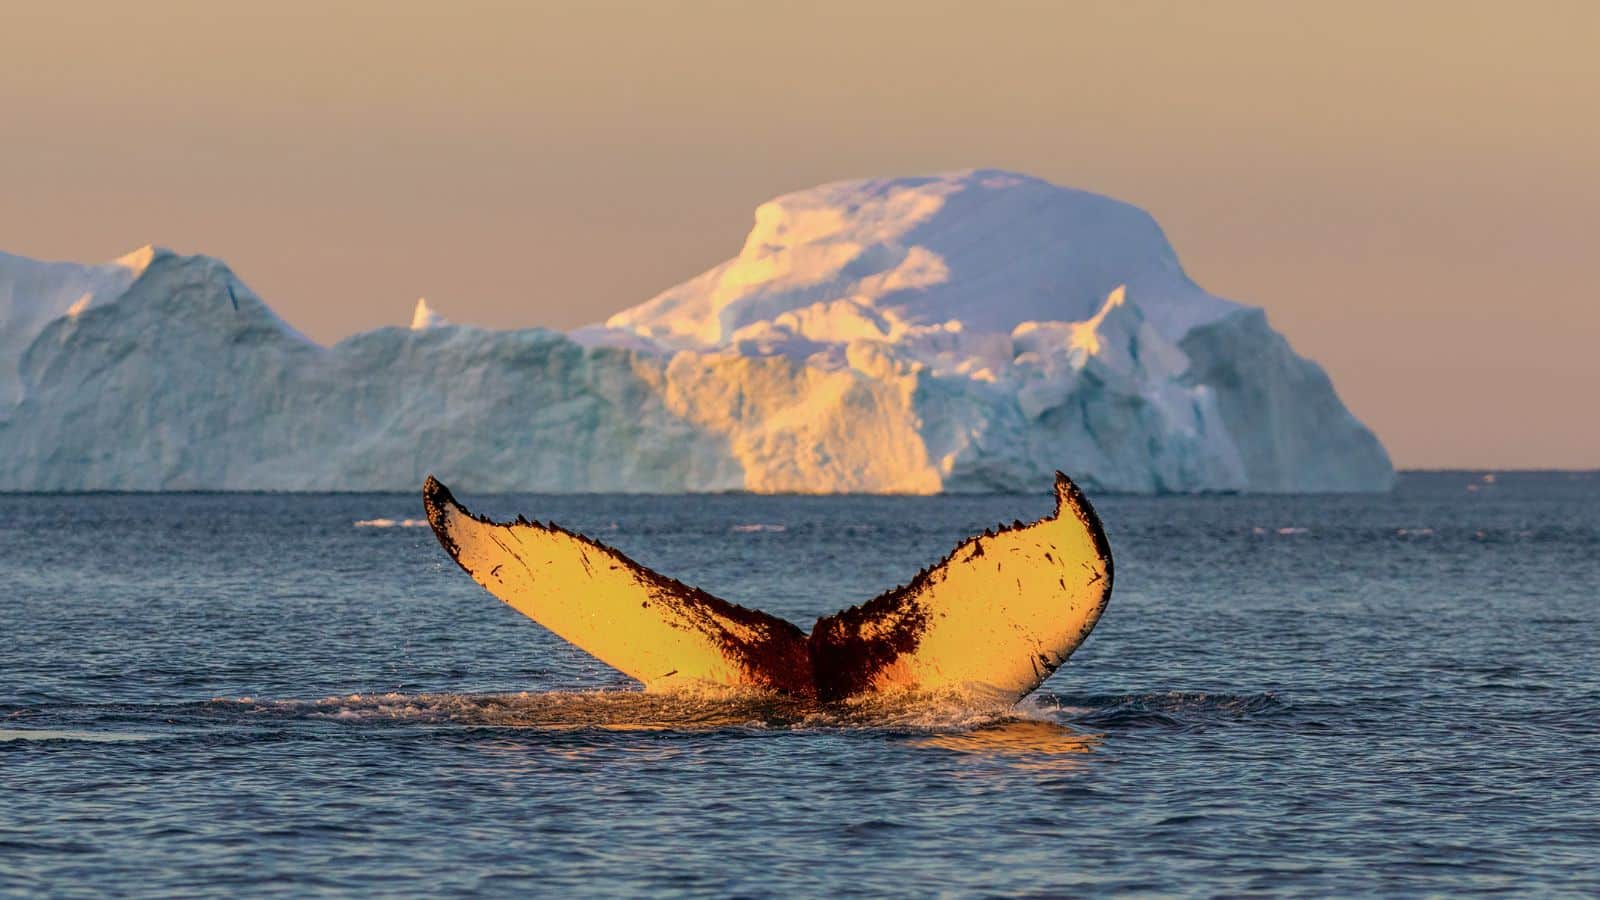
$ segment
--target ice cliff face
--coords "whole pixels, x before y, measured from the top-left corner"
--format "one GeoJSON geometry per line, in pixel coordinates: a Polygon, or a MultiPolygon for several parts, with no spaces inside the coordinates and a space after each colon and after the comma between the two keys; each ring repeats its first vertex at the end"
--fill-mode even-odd
{"type": "Polygon", "coordinates": [[[381,328],[323,348],[296,334],[219,261],[147,249],[106,267],[0,261],[0,489],[411,489],[430,471],[467,490],[622,491],[897,491],[1033,489],[1059,467],[1092,488],[1135,491],[1387,489],[1394,477],[1382,445],[1343,408],[1322,370],[1295,354],[1259,311],[1208,295],[1187,279],[1156,223],[1135,207],[1005,172],[970,172],[932,178],[847,182],[792,194],[763,205],[740,256],[639,306],[569,336],[539,329],[500,332],[453,325],[419,300],[409,328],[381,328]]]}
{"type": "Polygon", "coordinates": [[[40,262],[0,252],[0,419],[5,418],[22,398],[23,391],[17,370],[23,352],[49,323],[64,316],[76,317],[94,305],[116,299],[134,282],[158,251],[150,246],[105,265],[79,265],[71,263],[40,262]]]}

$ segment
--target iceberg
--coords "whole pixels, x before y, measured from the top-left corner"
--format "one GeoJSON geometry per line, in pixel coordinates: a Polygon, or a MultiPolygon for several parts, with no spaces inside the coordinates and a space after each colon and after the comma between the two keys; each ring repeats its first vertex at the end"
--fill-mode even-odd
{"type": "Polygon", "coordinates": [[[420,299],[408,327],[378,328],[323,347],[298,334],[220,260],[147,247],[104,267],[0,258],[0,490],[407,490],[433,472],[467,491],[586,491],[929,492],[1025,490],[1063,469],[1089,491],[1385,491],[1395,476],[1382,444],[1343,406],[1326,374],[1271,328],[1263,311],[1208,294],[1187,278],[1154,218],[1122,202],[1012,173],[977,169],[931,177],[848,181],[798,192],[761,204],[740,255],[633,308],[569,334],[538,328],[500,331],[453,324],[420,299]]]}
{"type": "Polygon", "coordinates": [[[0,252],[0,419],[5,416],[22,400],[23,390],[18,369],[23,352],[49,323],[61,317],[76,318],[92,306],[116,299],[138,278],[158,251],[153,247],[145,247],[106,265],[82,265],[64,262],[41,262],[0,252]]]}

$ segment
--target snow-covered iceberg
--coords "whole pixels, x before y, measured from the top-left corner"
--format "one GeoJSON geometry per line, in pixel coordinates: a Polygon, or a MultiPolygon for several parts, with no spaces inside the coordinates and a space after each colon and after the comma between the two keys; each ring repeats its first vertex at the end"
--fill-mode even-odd
{"type": "Polygon", "coordinates": [[[1155,220],[1133,206],[1015,174],[978,170],[926,178],[844,181],[763,203],[739,256],[634,308],[568,335],[542,329],[495,331],[452,324],[419,300],[410,327],[380,328],[323,348],[292,330],[220,261],[147,248],[105,267],[0,259],[0,490],[159,489],[411,489],[432,471],[468,490],[917,492],[1028,489],[1062,468],[1090,489],[1138,491],[1335,491],[1388,489],[1394,474],[1380,442],[1342,406],[1326,376],[1269,327],[1262,311],[1209,295],[1188,280],[1155,220]]]}

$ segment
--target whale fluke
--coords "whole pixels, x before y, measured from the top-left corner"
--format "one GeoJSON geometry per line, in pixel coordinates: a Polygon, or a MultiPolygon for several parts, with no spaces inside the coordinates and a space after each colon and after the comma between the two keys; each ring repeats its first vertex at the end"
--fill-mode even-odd
{"type": "Polygon", "coordinates": [[[456,502],[448,488],[429,475],[424,487],[424,504],[429,522],[444,548],[475,581],[522,614],[655,691],[711,686],[763,688],[808,697],[815,694],[804,632],[787,621],[725,601],[648,569],[620,552],[556,525],[525,521],[503,524],[476,517],[456,502]]]}
{"type": "Polygon", "coordinates": [[[906,585],[817,622],[809,636],[785,620],[723,600],[655,572],[614,549],[556,525],[522,520],[502,524],[472,515],[431,475],[422,489],[427,518],[444,549],[479,584],[523,614],[656,692],[716,688],[754,688],[827,702],[873,693],[955,691],[992,701],[1012,703],[1038,687],[1087,637],[1109,601],[1114,574],[1110,550],[1095,511],[1071,480],[1057,472],[1055,513],[1031,524],[1002,527],[964,541],[941,562],[919,573],[906,585]]]}

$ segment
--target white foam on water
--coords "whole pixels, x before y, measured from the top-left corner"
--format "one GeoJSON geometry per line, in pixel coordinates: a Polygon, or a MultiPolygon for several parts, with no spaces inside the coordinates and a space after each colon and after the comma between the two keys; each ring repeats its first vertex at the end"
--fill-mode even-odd
{"type": "Polygon", "coordinates": [[[823,707],[779,695],[749,691],[661,694],[622,690],[527,692],[503,694],[353,694],[314,699],[215,698],[211,708],[252,717],[308,719],[357,724],[401,724],[496,726],[560,730],[577,729],[689,731],[728,728],[801,729],[885,729],[919,731],[958,731],[1047,715],[960,696],[908,695],[866,698],[823,707]]]}

